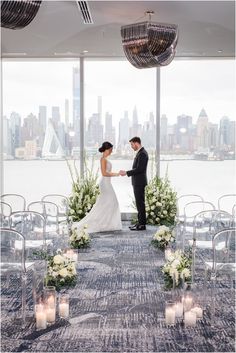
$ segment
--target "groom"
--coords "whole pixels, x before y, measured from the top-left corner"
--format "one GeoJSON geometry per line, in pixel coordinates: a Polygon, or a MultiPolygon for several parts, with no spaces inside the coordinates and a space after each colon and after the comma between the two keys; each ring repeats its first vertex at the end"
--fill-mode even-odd
{"type": "Polygon", "coordinates": [[[146,230],[146,222],[145,199],[145,187],[147,184],[147,175],[146,175],[148,159],[148,153],[141,144],[141,139],[138,137],[134,137],[129,140],[132,149],[137,152],[133,163],[132,170],[127,171],[121,170],[119,174],[123,176],[126,175],[129,177],[131,176],[134,193],[137,208],[138,212],[138,223],[133,226],[129,226],[130,230],[146,230]]]}

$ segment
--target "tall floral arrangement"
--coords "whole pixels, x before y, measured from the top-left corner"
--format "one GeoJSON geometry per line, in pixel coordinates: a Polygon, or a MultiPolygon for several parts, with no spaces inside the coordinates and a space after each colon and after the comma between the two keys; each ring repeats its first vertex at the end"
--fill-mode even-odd
{"type": "Polygon", "coordinates": [[[175,222],[175,218],[177,210],[177,194],[171,186],[166,172],[165,178],[159,178],[158,176],[154,176],[147,185],[145,189],[145,199],[146,209],[147,223],[153,225],[168,225],[166,226],[174,225],[175,222]]]}
{"type": "Polygon", "coordinates": [[[84,162],[85,168],[84,178],[80,178],[76,165],[74,160],[74,173],[70,164],[68,160],[66,160],[70,173],[72,180],[72,194],[69,198],[69,210],[68,214],[69,218],[72,222],[77,222],[84,218],[91,209],[96,201],[97,197],[99,194],[99,188],[97,183],[98,175],[98,170],[95,174],[93,170],[94,168],[94,160],[92,160],[92,167],[88,169],[87,162],[86,158],[84,162]]]}

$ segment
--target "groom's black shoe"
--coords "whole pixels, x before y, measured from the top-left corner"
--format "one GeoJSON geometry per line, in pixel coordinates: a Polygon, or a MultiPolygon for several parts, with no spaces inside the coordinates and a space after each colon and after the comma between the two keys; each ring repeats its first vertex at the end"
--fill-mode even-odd
{"type": "Polygon", "coordinates": [[[134,227],[130,228],[130,230],[139,231],[146,230],[146,226],[144,225],[137,225],[134,227]]]}
{"type": "Polygon", "coordinates": [[[138,224],[133,224],[135,225],[131,225],[130,224],[129,229],[136,228],[138,224]]]}

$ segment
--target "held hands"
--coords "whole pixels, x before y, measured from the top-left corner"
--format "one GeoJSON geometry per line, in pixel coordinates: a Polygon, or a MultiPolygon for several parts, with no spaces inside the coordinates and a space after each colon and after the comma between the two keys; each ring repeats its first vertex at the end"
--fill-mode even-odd
{"type": "Polygon", "coordinates": [[[120,170],[119,173],[120,176],[125,176],[126,175],[126,171],[122,170],[120,170]]]}

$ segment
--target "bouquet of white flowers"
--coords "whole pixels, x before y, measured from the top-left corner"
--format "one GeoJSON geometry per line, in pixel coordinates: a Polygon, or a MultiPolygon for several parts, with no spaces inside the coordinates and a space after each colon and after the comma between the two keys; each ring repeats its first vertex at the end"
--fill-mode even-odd
{"type": "Polygon", "coordinates": [[[97,197],[99,194],[99,186],[97,185],[98,173],[94,174],[93,171],[93,163],[91,169],[88,168],[85,159],[85,172],[83,180],[80,178],[75,163],[74,165],[74,169],[76,177],[73,176],[72,168],[67,160],[67,164],[71,175],[72,181],[72,195],[69,199],[69,210],[68,214],[69,218],[72,222],[77,222],[84,218],[91,209],[96,201],[97,197]]]}
{"type": "Polygon", "coordinates": [[[85,225],[82,229],[78,230],[77,227],[71,229],[70,234],[70,245],[74,248],[78,249],[79,248],[83,248],[89,246],[89,244],[91,240],[87,230],[87,225],[85,225]]]}
{"type": "Polygon", "coordinates": [[[47,286],[55,286],[58,291],[63,287],[70,287],[75,285],[77,276],[76,275],[76,270],[75,263],[72,259],[68,257],[60,251],[59,249],[55,255],[41,254],[41,258],[47,259],[47,273],[45,278],[45,282],[47,286]]]}
{"type": "Polygon", "coordinates": [[[175,252],[168,256],[168,260],[166,264],[162,267],[162,271],[164,274],[165,288],[170,289],[174,287],[179,287],[181,284],[181,282],[190,281],[191,277],[191,254],[190,252],[186,253],[184,253],[180,250],[175,251],[175,252]]]}
{"type": "Polygon", "coordinates": [[[170,183],[166,174],[165,178],[154,177],[146,186],[145,193],[146,215],[148,224],[157,225],[173,225],[175,222],[175,217],[177,209],[177,193],[171,188],[170,183]]]}
{"type": "Polygon", "coordinates": [[[163,250],[167,247],[170,242],[174,242],[175,240],[175,238],[172,230],[168,227],[164,225],[162,226],[160,226],[157,231],[154,235],[152,239],[152,244],[157,247],[163,250]]]}

